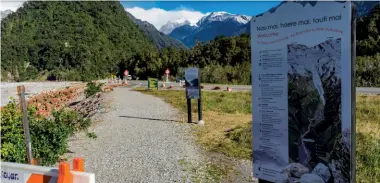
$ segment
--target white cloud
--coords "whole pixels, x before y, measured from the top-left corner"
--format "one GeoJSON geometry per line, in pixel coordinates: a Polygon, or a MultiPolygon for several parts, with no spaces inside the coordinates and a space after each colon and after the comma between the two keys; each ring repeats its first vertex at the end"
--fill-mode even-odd
{"type": "Polygon", "coordinates": [[[178,22],[185,22],[183,21],[188,20],[193,24],[194,24],[201,18],[207,14],[198,11],[185,9],[186,8],[178,8],[174,10],[169,10],[169,11],[162,9],[159,8],[145,9],[138,7],[134,7],[132,8],[126,8],[126,10],[138,19],[149,22],[153,25],[158,29],[159,29],[165,24],[169,21],[178,22]]]}
{"type": "Polygon", "coordinates": [[[1,1],[0,10],[3,11],[9,9],[13,11],[15,11],[20,7],[21,7],[26,0],[12,1],[5,1],[7,0],[3,1],[3,0],[1,1]]]}
{"type": "MultiPolygon", "coordinates": [[[[208,14],[209,13],[203,13],[199,11],[188,9],[184,7],[180,7],[169,11],[159,8],[145,9],[138,7],[124,9],[129,12],[134,16],[139,19],[146,21],[154,25],[158,30],[165,24],[169,21],[177,22],[181,23],[186,20],[190,20],[191,24],[195,24],[199,19],[208,14]]],[[[10,0],[1,0],[0,9],[2,11],[9,9],[15,11],[20,7],[21,7],[26,0],[20,0],[16,1],[10,0]]]]}

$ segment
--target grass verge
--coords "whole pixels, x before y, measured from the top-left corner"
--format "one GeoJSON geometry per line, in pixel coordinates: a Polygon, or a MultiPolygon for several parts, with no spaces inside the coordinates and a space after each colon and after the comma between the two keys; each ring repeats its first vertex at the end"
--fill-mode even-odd
{"type": "MultiPolygon", "coordinates": [[[[194,130],[197,137],[197,142],[208,151],[222,153],[233,158],[238,158],[251,159],[252,148],[251,113],[251,93],[247,92],[215,92],[203,91],[202,95],[203,103],[203,118],[205,121],[205,126],[200,128],[195,125],[194,130]]],[[[380,182],[380,96],[372,95],[357,95],[357,122],[357,157],[356,161],[357,165],[357,182],[380,182]]],[[[154,95],[161,98],[165,101],[182,110],[183,119],[187,119],[186,114],[187,109],[184,91],[170,91],[148,90],[136,88],[136,90],[146,94],[154,95]]],[[[193,119],[197,119],[197,107],[195,99],[192,105],[193,119]]]]}
{"type": "Polygon", "coordinates": [[[357,182],[380,182],[380,95],[357,95],[356,121],[357,125],[356,128],[357,136],[356,140],[357,142],[357,148],[356,150],[357,154],[356,160],[357,166],[357,182]]]}
{"type": "Polygon", "coordinates": [[[184,159],[181,159],[177,162],[182,166],[182,170],[189,173],[190,177],[183,177],[183,181],[190,180],[195,183],[207,182],[210,183],[220,183],[223,176],[226,172],[228,170],[224,169],[227,167],[221,167],[209,162],[200,164],[188,161],[184,159]]]}
{"type": "MultiPolygon", "coordinates": [[[[203,92],[202,97],[203,119],[206,123],[204,127],[200,128],[195,127],[194,131],[197,136],[197,140],[206,150],[214,152],[221,152],[230,157],[250,158],[250,145],[246,145],[240,139],[236,141],[236,135],[244,135],[239,133],[233,132],[235,128],[249,126],[251,123],[251,96],[249,92],[214,92],[203,92]]],[[[146,94],[153,95],[162,98],[167,102],[178,108],[183,112],[182,117],[183,119],[187,119],[187,106],[186,101],[184,98],[184,91],[168,91],[152,90],[136,89],[136,90],[146,94]]],[[[197,101],[192,99],[192,106],[193,120],[197,120],[197,101]]],[[[250,144],[252,140],[248,140],[250,144]]],[[[246,140],[251,138],[245,138],[246,140]]]]}

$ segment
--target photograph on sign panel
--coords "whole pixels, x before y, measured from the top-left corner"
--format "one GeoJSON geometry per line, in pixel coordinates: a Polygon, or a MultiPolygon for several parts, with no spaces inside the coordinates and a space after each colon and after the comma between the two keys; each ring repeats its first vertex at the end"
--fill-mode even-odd
{"type": "Polygon", "coordinates": [[[294,43],[287,45],[288,49],[288,92],[289,96],[288,100],[289,132],[289,164],[287,168],[295,167],[299,167],[299,170],[311,170],[304,172],[318,171],[322,178],[327,182],[339,179],[343,182],[349,182],[350,162],[350,153],[349,155],[350,143],[342,135],[341,104],[341,37],[334,39],[329,39],[317,45],[311,47],[301,44],[294,43]],[[333,167],[339,167],[339,171],[333,167]],[[332,177],[330,171],[334,174],[332,177]]]}

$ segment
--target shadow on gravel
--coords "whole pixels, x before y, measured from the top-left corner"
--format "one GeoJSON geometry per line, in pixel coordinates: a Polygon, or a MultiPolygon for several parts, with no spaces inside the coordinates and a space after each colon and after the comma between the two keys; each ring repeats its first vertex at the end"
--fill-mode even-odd
{"type": "Polygon", "coordinates": [[[183,122],[181,121],[175,120],[163,119],[149,118],[140,117],[128,116],[118,116],[120,117],[127,118],[142,119],[150,120],[159,121],[164,121],[179,122],[183,122]]]}
{"type": "Polygon", "coordinates": [[[71,154],[76,153],[72,151],[68,149],[67,149],[66,153],[70,153],[71,154]]]}
{"type": "Polygon", "coordinates": [[[68,106],[69,107],[73,106],[81,102],[82,101],[77,101],[75,102],[69,103],[68,106]]]}

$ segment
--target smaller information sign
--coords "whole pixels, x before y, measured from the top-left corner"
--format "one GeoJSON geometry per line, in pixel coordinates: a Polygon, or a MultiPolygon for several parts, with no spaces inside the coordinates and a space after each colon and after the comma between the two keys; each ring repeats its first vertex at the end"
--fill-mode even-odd
{"type": "Polygon", "coordinates": [[[148,78],[148,89],[153,88],[157,88],[158,90],[158,79],[156,78],[148,78]]]}
{"type": "Polygon", "coordinates": [[[186,97],[189,99],[196,99],[200,98],[200,73],[198,68],[187,68],[185,72],[185,76],[186,88],[186,97]]]}

